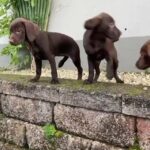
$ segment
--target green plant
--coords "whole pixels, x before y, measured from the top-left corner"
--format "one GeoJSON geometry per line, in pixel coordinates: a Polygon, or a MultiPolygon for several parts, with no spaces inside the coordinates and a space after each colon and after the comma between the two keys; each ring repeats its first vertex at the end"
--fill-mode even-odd
{"type": "Polygon", "coordinates": [[[61,138],[63,136],[63,132],[60,131],[56,129],[54,125],[50,124],[47,124],[43,127],[44,133],[47,139],[51,141],[52,139],[57,138],[61,138]]]}
{"type": "Polygon", "coordinates": [[[134,145],[133,146],[128,149],[130,150],[142,150],[140,147],[139,142],[137,137],[136,136],[134,143],[134,145]]]}
{"type": "Polygon", "coordinates": [[[23,17],[31,20],[35,22],[40,26],[42,30],[46,30],[47,28],[50,12],[51,4],[51,0],[43,0],[45,1],[41,0],[20,0],[18,1],[16,0],[13,4],[14,11],[15,15],[15,17],[23,17]]]}
{"type": "Polygon", "coordinates": [[[11,23],[13,17],[12,6],[13,0],[0,0],[0,5],[1,3],[0,8],[0,36],[9,34],[9,29],[10,21],[11,23]]]}
{"type": "Polygon", "coordinates": [[[53,148],[55,150],[56,148],[56,140],[57,138],[61,138],[62,137],[64,133],[61,131],[57,130],[53,124],[47,124],[43,127],[44,133],[44,134],[47,140],[48,140],[52,147],[51,146],[51,150],[53,148]]]}
{"type": "Polygon", "coordinates": [[[31,60],[29,53],[26,52],[26,54],[24,49],[26,49],[25,45],[19,45],[17,46],[9,45],[7,46],[1,51],[0,55],[7,55],[11,57],[11,59],[10,64],[13,65],[17,66],[17,69],[24,69],[25,66],[26,68],[29,64],[29,63],[31,60]],[[22,49],[24,52],[23,54],[19,53],[21,52],[22,49]]]}

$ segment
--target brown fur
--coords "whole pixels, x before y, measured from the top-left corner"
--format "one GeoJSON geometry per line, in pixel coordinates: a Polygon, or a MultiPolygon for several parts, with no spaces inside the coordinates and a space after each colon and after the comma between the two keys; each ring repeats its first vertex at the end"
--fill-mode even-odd
{"type": "Polygon", "coordinates": [[[136,63],[136,65],[138,69],[146,69],[150,67],[150,40],[145,43],[144,44],[141,48],[140,52],[140,56],[136,63]]]}
{"type": "Polygon", "coordinates": [[[82,79],[82,69],[80,59],[80,55],[79,48],[76,42],[70,37],[64,34],[53,32],[40,31],[38,25],[34,23],[29,20],[22,18],[17,18],[11,23],[10,28],[10,43],[14,45],[17,45],[23,43],[21,42],[26,42],[28,45],[35,60],[36,68],[36,76],[30,81],[34,82],[38,81],[41,75],[42,61],[43,60],[48,60],[50,64],[52,77],[51,83],[55,83],[54,84],[59,82],[58,79],[56,67],[55,56],[64,56],[64,57],[59,63],[59,67],[62,67],[65,61],[70,57],[77,68],[78,72],[78,79],[82,79]]]}
{"type": "Polygon", "coordinates": [[[123,81],[118,77],[117,72],[118,64],[117,53],[116,49],[114,45],[114,42],[118,41],[121,34],[120,30],[116,27],[114,19],[109,15],[105,13],[101,13],[101,14],[97,16],[86,21],[84,26],[86,30],[84,35],[83,42],[84,47],[88,58],[89,74],[88,79],[84,82],[87,83],[92,83],[93,81],[96,82],[99,76],[100,72],[99,66],[101,61],[101,60],[105,59],[107,62],[107,77],[108,79],[112,79],[114,77],[118,83],[123,83],[123,81]],[[94,75],[94,69],[96,71],[95,78],[94,75]]]}

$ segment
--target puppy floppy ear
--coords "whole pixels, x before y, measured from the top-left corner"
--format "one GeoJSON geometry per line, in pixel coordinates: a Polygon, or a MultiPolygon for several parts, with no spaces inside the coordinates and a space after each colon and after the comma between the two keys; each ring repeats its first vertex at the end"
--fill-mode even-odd
{"type": "Polygon", "coordinates": [[[87,29],[92,30],[93,29],[100,24],[101,20],[100,18],[96,17],[91,19],[90,19],[85,22],[84,27],[87,29]]]}
{"type": "Polygon", "coordinates": [[[148,46],[146,47],[147,53],[147,54],[150,58],[150,41],[148,41],[148,46]]]}
{"type": "Polygon", "coordinates": [[[115,23],[111,23],[107,26],[109,26],[109,33],[108,31],[109,36],[108,34],[109,38],[110,38],[114,41],[112,42],[118,41],[121,35],[121,31],[116,27],[115,23]]]}
{"type": "Polygon", "coordinates": [[[148,55],[150,58],[150,50],[148,50],[148,55]]]}
{"type": "Polygon", "coordinates": [[[24,21],[23,22],[25,26],[26,34],[26,35],[29,41],[31,42],[35,40],[37,35],[38,35],[40,30],[38,25],[32,22],[33,21],[26,20],[24,21]]]}

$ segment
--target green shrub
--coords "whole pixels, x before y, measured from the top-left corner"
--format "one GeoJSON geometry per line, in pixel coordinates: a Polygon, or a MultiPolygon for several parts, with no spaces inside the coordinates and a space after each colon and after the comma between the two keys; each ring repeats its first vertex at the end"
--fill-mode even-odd
{"type": "Polygon", "coordinates": [[[29,53],[26,49],[25,45],[19,45],[17,46],[9,45],[5,47],[0,53],[0,55],[5,55],[10,56],[11,59],[10,64],[11,65],[16,66],[18,70],[19,69],[23,69],[30,66],[31,58],[29,53]]]}

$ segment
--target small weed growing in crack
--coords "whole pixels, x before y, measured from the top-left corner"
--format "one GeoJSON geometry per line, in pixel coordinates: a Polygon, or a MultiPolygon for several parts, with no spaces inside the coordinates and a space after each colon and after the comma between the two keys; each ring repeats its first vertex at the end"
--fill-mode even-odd
{"type": "Polygon", "coordinates": [[[63,134],[63,132],[56,129],[55,126],[56,125],[51,124],[47,124],[43,127],[44,133],[44,134],[46,138],[53,147],[57,146],[56,145],[56,140],[59,138],[63,137],[64,132],[63,134]]]}

